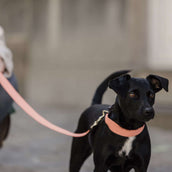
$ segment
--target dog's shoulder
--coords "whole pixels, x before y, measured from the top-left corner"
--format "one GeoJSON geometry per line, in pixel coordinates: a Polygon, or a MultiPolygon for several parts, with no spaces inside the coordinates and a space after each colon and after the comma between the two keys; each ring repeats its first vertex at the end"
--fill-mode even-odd
{"type": "Polygon", "coordinates": [[[87,123],[87,125],[91,126],[102,114],[103,110],[108,110],[109,106],[109,105],[100,104],[96,104],[94,105],[93,105],[89,107],[82,113],[80,118],[80,122],[87,123]]]}

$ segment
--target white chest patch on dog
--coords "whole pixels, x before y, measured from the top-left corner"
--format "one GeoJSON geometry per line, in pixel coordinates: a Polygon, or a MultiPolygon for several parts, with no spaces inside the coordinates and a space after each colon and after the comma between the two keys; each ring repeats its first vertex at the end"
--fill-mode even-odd
{"type": "Polygon", "coordinates": [[[135,139],[135,137],[129,137],[125,142],[121,150],[118,152],[121,157],[124,156],[128,156],[130,152],[132,149],[133,142],[135,139]]]}

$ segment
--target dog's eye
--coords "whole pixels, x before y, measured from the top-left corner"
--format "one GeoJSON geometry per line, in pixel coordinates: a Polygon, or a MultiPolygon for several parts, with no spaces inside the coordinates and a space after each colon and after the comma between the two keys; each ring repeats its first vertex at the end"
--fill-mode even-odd
{"type": "Polygon", "coordinates": [[[138,95],[136,93],[132,92],[130,92],[129,95],[130,98],[138,98],[138,95]]]}
{"type": "Polygon", "coordinates": [[[152,100],[155,96],[153,93],[150,93],[149,96],[152,100]]]}

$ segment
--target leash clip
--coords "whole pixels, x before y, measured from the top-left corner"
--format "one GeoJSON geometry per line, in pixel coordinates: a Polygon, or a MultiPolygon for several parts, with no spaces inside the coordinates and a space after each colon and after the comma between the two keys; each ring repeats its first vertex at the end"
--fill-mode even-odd
{"type": "Polygon", "coordinates": [[[102,114],[93,124],[93,126],[92,124],[90,128],[92,131],[93,128],[99,124],[99,123],[105,116],[109,111],[105,110],[104,111],[103,109],[102,114]]]}

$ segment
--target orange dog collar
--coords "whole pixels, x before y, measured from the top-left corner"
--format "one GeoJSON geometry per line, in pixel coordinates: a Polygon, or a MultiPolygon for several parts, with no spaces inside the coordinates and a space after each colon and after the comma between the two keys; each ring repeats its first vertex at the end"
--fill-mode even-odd
{"type": "Polygon", "coordinates": [[[109,115],[107,113],[105,116],[105,122],[110,130],[114,133],[119,135],[122,136],[127,137],[131,137],[139,135],[143,130],[145,126],[144,124],[142,127],[141,127],[135,130],[128,130],[121,127],[107,116],[109,115]]]}

